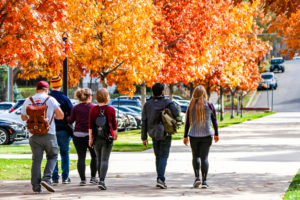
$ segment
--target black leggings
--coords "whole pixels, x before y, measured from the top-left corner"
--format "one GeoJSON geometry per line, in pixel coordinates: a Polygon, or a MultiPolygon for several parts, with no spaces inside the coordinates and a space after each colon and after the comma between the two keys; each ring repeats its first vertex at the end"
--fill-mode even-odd
{"type": "Polygon", "coordinates": [[[109,144],[105,143],[107,142],[101,138],[96,138],[94,145],[95,152],[97,157],[97,168],[99,175],[99,179],[100,181],[104,181],[108,170],[108,166],[110,154],[112,150],[113,143],[109,144]]]}
{"type": "Polygon", "coordinates": [[[91,177],[95,177],[96,175],[96,156],[95,152],[93,148],[89,147],[89,136],[83,137],[78,137],[74,136],[73,139],[74,144],[78,155],[78,159],[77,166],[78,172],[82,181],[86,180],[85,171],[86,166],[85,165],[86,153],[87,149],[89,149],[91,157],[90,170],[91,168],[91,177]]]}
{"type": "Polygon", "coordinates": [[[202,181],[206,181],[209,166],[208,159],[208,155],[210,147],[212,143],[212,137],[210,136],[206,137],[190,137],[190,141],[193,157],[193,162],[192,160],[195,176],[197,178],[199,178],[199,174],[200,164],[201,166],[202,180],[202,181]],[[201,160],[201,164],[200,163],[200,158],[201,160]]]}

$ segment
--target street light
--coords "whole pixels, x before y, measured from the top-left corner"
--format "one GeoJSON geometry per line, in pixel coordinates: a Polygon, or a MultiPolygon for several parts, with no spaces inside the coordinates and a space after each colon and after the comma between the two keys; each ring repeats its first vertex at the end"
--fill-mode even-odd
{"type": "MultiPolygon", "coordinates": [[[[68,95],[68,57],[67,55],[63,62],[63,92],[67,97],[68,95]]],[[[68,42],[68,35],[65,31],[62,35],[62,40],[64,41],[62,41],[65,45],[65,47],[68,42]]],[[[65,48],[63,50],[65,53],[65,48]]]]}

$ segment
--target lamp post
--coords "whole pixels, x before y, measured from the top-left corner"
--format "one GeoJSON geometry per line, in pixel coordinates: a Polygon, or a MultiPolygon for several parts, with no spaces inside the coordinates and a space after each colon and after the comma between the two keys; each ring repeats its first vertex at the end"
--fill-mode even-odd
{"type": "MultiPolygon", "coordinates": [[[[63,92],[67,97],[68,95],[68,57],[67,55],[63,62],[63,92]]],[[[65,45],[65,47],[68,42],[68,35],[65,31],[62,36],[62,41],[65,45]]],[[[65,53],[65,48],[63,50],[65,53]]]]}

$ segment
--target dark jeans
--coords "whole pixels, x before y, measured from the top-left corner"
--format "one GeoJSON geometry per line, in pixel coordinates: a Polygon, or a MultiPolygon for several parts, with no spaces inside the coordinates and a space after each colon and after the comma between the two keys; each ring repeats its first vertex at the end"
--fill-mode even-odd
{"type": "Polygon", "coordinates": [[[89,147],[89,136],[83,137],[78,137],[74,136],[73,139],[74,144],[77,152],[78,157],[77,166],[78,172],[82,181],[85,180],[86,180],[85,171],[86,167],[85,162],[87,149],[89,149],[89,150],[91,157],[90,170],[91,168],[91,177],[95,177],[96,175],[96,156],[95,152],[93,148],[89,147]]]}
{"type": "Polygon", "coordinates": [[[193,157],[193,162],[192,160],[195,176],[197,178],[199,178],[199,172],[200,166],[201,164],[202,181],[206,181],[209,166],[208,159],[209,150],[212,143],[212,137],[210,136],[206,137],[190,137],[190,141],[193,157]],[[200,165],[200,161],[201,159],[201,163],[200,165]]]}
{"type": "MultiPolygon", "coordinates": [[[[58,144],[61,158],[62,180],[67,180],[69,176],[69,145],[71,138],[67,131],[61,130],[63,131],[57,131],[56,134],[58,144]]],[[[52,180],[59,180],[59,173],[58,166],[58,162],[57,162],[53,173],[52,176],[52,180]]]]}
{"type": "Polygon", "coordinates": [[[164,183],[165,179],[165,171],[167,163],[167,160],[168,158],[171,145],[171,136],[167,136],[165,140],[160,140],[152,139],[153,143],[154,152],[156,157],[156,163],[157,179],[161,179],[164,183]]]}
{"type": "Polygon", "coordinates": [[[110,155],[112,149],[113,143],[109,144],[107,144],[105,140],[100,138],[96,138],[96,140],[94,144],[94,147],[97,158],[97,168],[99,175],[99,179],[100,181],[104,181],[107,173],[108,168],[108,164],[110,155]]]}
{"type": "Polygon", "coordinates": [[[45,150],[46,154],[47,162],[45,167],[44,170],[43,180],[47,182],[49,182],[57,160],[58,148],[56,136],[52,134],[47,134],[45,135],[34,135],[29,138],[29,142],[32,152],[32,159],[31,178],[31,182],[33,191],[40,191],[41,187],[40,183],[42,179],[41,178],[41,163],[43,159],[43,153],[45,150]]]}

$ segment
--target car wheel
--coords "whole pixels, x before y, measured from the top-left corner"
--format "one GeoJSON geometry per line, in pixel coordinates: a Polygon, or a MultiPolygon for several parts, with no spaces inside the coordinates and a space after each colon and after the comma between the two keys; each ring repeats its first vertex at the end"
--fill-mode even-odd
{"type": "Polygon", "coordinates": [[[2,128],[0,128],[0,145],[4,145],[9,143],[10,139],[9,133],[6,129],[2,128]]]}

